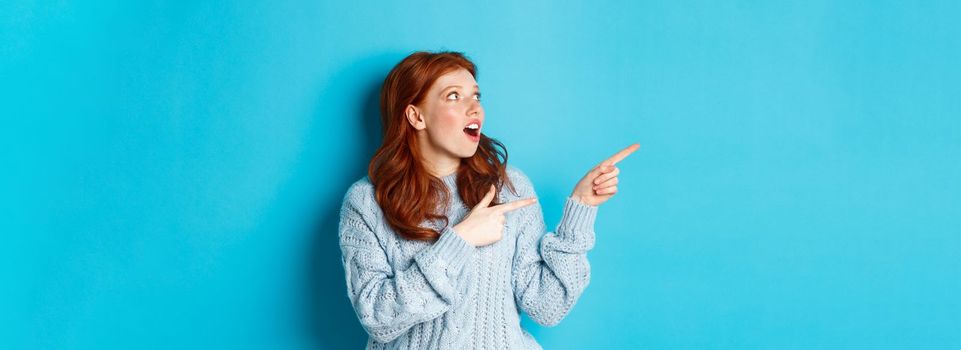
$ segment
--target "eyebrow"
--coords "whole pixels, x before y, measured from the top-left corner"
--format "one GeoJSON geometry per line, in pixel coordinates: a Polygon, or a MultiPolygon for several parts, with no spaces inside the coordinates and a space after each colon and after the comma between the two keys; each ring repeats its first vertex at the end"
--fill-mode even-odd
{"type": "MultiPolygon", "coordinates": [[[[441,90],[442,93],[452,88],[464,88],[460,85],[450,85],[441,90]]],[[[477,92],[479,92],[479,86],[477,85],[472,86],[474,87],[477,92]]]]}

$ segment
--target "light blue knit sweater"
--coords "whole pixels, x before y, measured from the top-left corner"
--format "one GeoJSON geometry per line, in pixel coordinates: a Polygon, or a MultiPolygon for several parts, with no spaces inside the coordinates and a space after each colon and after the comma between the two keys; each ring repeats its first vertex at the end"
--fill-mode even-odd
{"type": "MultiPolygon", "coordinates": [[[[521,328],[519,314],[522,310],[537,323],[547,326],[555,325],[568,313],[589,283],[591,270],[585,253],[595,245],[594,223],[598,208],[567,197],[561,220],[554,233],[547,232],[539,202],[508,213],[502,240],[488,246],[474,247],[454,232],[452,226],[461,221],[469,211],[457,194],[455,173],[441,178],[452,194],[448,212],[449,225],[425,220],[423,226],[437,228],[442,234],[436,242],[409,241],[397,235],[388,225],[374,197],[373,187],[367,176],[355,182],[344,196],[339,229],[339,239],[349,298],[360,322],[369,335],[367,349],[541,349],[530,333],[521,328]]],[[[516,197],[506,187],[497,195],[501,202],[536,196],[531,182],[522,172],[508,165],[508,175],[519,193],[516,197]]]]}

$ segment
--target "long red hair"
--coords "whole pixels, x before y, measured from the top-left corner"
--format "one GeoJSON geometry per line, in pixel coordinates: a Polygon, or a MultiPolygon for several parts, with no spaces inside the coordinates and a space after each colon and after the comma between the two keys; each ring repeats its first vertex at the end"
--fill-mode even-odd
{"type": "MultiPolygon", "coordinates": [[[[407,239],[413,240],[434,241],[441,235],[437,230],[420,225],[426,220],[439,220],[444,222],[444,227],[449,224],[446,212],[450,194],[441,180],[430,174],[421,160],[422,155],[418,146],[416,131],[407,120],[404,112],[408,105],[416,105],[422,102],[431,85],[442,75],[461,68],[466,69],[476,78],[476,67],[466,56],[457,52],[415,52],[402,60],[388,74],[383,84],[380,96],[380,109],[383,137],[383,142],[369,162],[368,177],[374,187],[376,199],[387,221],[396,233],[407,239]]],[[[477,152],[471,157],[462,159],[456,175],[457,192],[463,202],[469,207],[476,206],[493,184],[499,193],[504,185],[517,194],[506,173],[507,159],[506,147],[498,141],[481,133],[477,152]]],[[[499,204],[496,197],[492,204],[499,204]]]]}

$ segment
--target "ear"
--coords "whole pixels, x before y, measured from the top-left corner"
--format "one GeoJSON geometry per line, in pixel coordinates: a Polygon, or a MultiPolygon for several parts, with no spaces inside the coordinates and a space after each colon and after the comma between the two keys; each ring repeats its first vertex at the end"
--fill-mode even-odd
{"type": "Polygon", "coordinates": [[[415,106],[409,104],[405,110],[405,114],[407,119],[412,126],[417,130],[422,130],[426,128],[426,124],[422,115],[415,106]]]}

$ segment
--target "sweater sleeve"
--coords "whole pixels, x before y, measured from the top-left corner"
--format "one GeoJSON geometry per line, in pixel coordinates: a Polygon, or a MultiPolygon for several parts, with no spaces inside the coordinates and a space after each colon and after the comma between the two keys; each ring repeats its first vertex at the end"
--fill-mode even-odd
{"type": "MultiPolygon", "coordinates": [[[[555,326],[567,315],[590,281],[590,267],[586,253],[593,248],[595,240],[594,224],[598,207],[584,204],[568,196],[565,203],[561,220],[554,232],[547,232],[539,202],[518,211],[520,219],[512,278],[516,304],[533,320],[543,326],[555,326]]],[[[519,182],[522,189],[521,198],[535,195],[534,190],[525,176],[519,182]]]]}
{"type": "Polygon", "coordinates": [[[449,227],[445,228],[438,240],[417,254],[413,263],[403,270],[394,269],[388,260],[387,254],[371,228],[377,226],[370,220],[378,215],[371,215],[369,206],[377,203],[359,192],[364,192],[353,187],[346,197],[341,212],[339,231],[340,245],[347,286],[348,296],[360,322],[368,334],[377,342],[386,343],[405,333],[416,324],[437,318],[460,302],[464,293],[459,290],[457,280],[475,248],[458,235],[449,227]]]}

